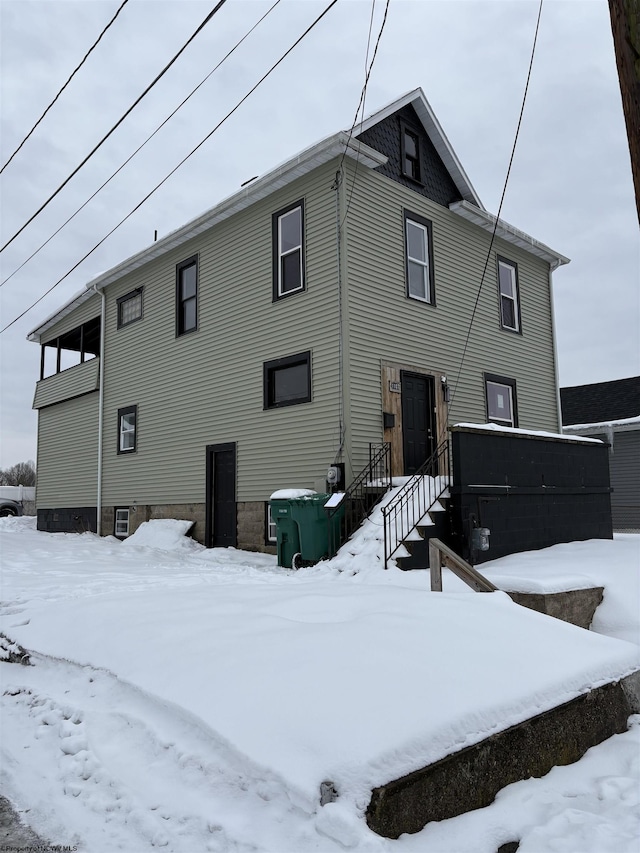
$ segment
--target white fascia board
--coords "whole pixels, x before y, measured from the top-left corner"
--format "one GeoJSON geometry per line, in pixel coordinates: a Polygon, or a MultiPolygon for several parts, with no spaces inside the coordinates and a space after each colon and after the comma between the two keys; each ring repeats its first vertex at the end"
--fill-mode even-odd
{"type": "Polygon", "coordinates": [[[458,190],[464,199],[484,211],[485,209],[462,165],[454,151],[435,114],[421,88],[417,88],[392,102],[366,119],[356,126],[355,137],[359,135],[409,104],[413,106],[426,132],[450,174],[458,190]]]}
{"type": "Polygon", "coordinates": [[[331,160],[343,154],[357,160],[362,165],[372,168],[386,163],[388,158],[371,148],[349,137],[342,131],[312,146],[253,182],[207,211],[90,282],[87,287],[102,289],[109,284],[150,261],[181,245],[199,234],[207,230],[331,160]]]}
{"type": "Polygon", "coordinates": [[[94,291],[90,290],[85,287],[71,298],[63,307],[56,310],[33,330],[27,336],[27,340],[38,343],[40,343],[42,335],[52,326],[85,302],[95,295],[94,291]]]}
{"type": "MultiPolygon", "coordinates": [[[[525,250],[549,263],[552,270],[562,265],[570,263],[570,259],[556,252],[544,244],[536,240],[531,236],[500,219],[496,229],[496,236],[525,250]]],[[[492,233],[496,224],[497,217],[484,210],[479,209],[466,201],[462,201],[449,204],[449,209],[463,218],[491,233],[492,233]]]]}
{"type": "Polygon", "coordinates": [[[563,433],[569,433],[585,434],[596,433],[606,431],[620,432],[640,430],[640,415],[632,418],[595,423],[583,424],[575,424],[563,426],[563,433]]]}
{"type": "Polygon", "coordinates": [[[356,160],[361,165],[371,168],[386,164],[388,158],[384,155],[345,133],[341,131],[311,146],[280,165],[207,211],[109,270],[96,276],[86,285],[86,289],[77,294],[36,328],[27,336],[28,340],[38,342],[45,331],[97,292],[123,276],[171,250],[269,195],[336,157],[344,155],[356,160]]]}

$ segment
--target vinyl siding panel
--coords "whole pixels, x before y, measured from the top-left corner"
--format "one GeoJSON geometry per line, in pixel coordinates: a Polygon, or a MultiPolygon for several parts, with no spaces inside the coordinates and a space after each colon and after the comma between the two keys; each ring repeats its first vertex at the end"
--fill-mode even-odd
{"type": "Polygon", "coordinates": [[[237,442],[237,497],[239,501],[265,500],[276,487],[314,486],[332,460],[338,443],[337,276],[335,193],[331,190],[336,164],[316,171],[115,283],[107,288],[105,363],[104,505],[205,501],[205,449],[208,444],[237,442]],[[306,291],[272,302],[272,213],[301,198],[305,199],[306,291]],[[312,354],[312,402],[263,411],[263,362],[309,350],[312,354]],[[179,262],[197,253],[199,261],[198,330],[179,337],[175,336],[175,267],[179,262]],[[136,453],[117,455],[117,409],[134,403],[138,408],[138,429],[136,453]],[[143,287],[143,320],[117,330],[116,299],[136,287],[143,287]]]}
{"type": "Polygon", "coordinates": [[[99,356],[83,363],[67,369],[38,382],[36,386],[33,408],[38,409],[97,390],[99,383],[99,356]]]}
{"type": "MultiPolygon", "coordinates": [[[[494,243],[459,382],[455,382],[490,240],[489,234],[437,204],[372,171],[359,168],[353,191],[347,226],[348,258],[348,326],[352,454],[361,457],[371,441],[382,441],[380,362],[384,359],[444,372],[454,395],[449,414],[449,424],[463,421],[486,422],[483,372],[499,374],[516,380],[519,427],[555,431],[558,425],[555,387],[548,264],[501,239],[494,243]],[[432,221],[435,306],[406,298],[403,209],[432,221]],[[496,253],[518,263],[522,326],[522,335],[507,331],[500,327],[496,253]]],[[[435,389],[440,393],[438,375],[435,389]]]]}
{"type": "Polygon", "coordinates": [[[36,499],[38,509],[89,506],[95,506],[97,501],[96,486],[97,469],[98,393],[94,392],[41,409],[38,414],[38,473],[36,499]]]}
{"type": "Polygon", "coordinates": [[[612,452],[610,456],[610,473],[613,490],[611,500],[614,529],[640,529],[640,431],[636,430],[614,432],[612,452]]]}
{"type": "Polygon", "coordinates": [[[54,341],[59,336],[76,328],[86,322],[100,316],[101,310],[101,298],[99,294],[94,294],[81,305],[73,310],[45,332],[41,335],[41,343],[44,344],[54,341]]]}

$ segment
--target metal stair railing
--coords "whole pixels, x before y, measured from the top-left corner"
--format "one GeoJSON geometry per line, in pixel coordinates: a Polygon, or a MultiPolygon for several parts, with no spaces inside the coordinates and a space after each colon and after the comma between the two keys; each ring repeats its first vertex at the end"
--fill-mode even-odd
{"type": "Polygon", "coordinates": [[[384,568],[388,568],[388,562],[406,537],[416,526],[448,488],[450,481],[450,447],[448,439],[445,439],[390,502],[382,509],[384,529],[384,568]]]}
{"type": "Polygon", "coordinates": [[[345,496],[339,505],[327,510],[330,538],[330,557],[335,555],[339,549],[360,525],[379,501],[381,496],[391,488],[392,473],[391,468],[391,443],[385,442],[379,445],[369,444],[369,462],[356,477],[345,491],[345,496]],[[331,523],[336,514],[344,512],[339,529],[339,537],[335,535],[336,525],[331,523]]]}

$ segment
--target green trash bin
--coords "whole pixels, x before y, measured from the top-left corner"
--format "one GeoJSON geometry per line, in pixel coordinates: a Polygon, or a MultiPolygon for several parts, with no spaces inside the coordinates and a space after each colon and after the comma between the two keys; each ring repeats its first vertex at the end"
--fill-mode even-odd
{"type": "Polygon", "coordinates": [[[278,565],[288,568],[292,568],[293,557],[300,552],[300,539],[298,525],[292,516],[291,499],[270,499],[271,516],[276,525],[278,565]]]}
{"type": "Polygon", "coordinates": [[[335,542],[339,541],[341,520],[344,512],[342,507],[330,518],[323,507],[331,495],[321,493],[305,497],[290,499],[292,519],[297,522],[300,542],[299,559],[292,559],[292,566],[297,567],[295,562],[314,564],[333,553],[335,542]]]}

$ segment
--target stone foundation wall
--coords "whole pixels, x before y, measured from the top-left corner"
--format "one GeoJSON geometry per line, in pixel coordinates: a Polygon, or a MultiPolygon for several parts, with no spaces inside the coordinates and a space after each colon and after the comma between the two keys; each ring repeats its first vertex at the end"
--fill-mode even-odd
{"type": "MultiPolygon", "coordinates": [[[[130,506],[130,534],[134,532],[142,523],[152,519],[168,518],[192,520],[196,522],[190,534],[198,543],[205,544],[206,514],[206,503],[191,503],[189,504],[157,505],[144,505],[130,506]]],[[[247,550],[275,554],[277,546],[265,543],[265,502],[238,502],[237,507],[237,548],[247,550]]],[[[114,535],[114,507],[103,507],[101,518],[101,535],[114,535]]]]}
{"type": "Polygon", "coordinates": [[[237,507],[237,526],[238,548],[248,550],[276,554],[276,546],[266,543],[266,513],[265,502],[259,501],[257,502],[238,502],[237,507]]]}

